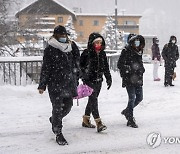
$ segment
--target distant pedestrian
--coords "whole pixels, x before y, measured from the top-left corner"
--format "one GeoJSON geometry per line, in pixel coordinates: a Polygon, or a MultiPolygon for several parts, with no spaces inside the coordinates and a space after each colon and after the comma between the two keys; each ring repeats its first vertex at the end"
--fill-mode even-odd
{"type": "Polygon", "coordinates": [[[58,25],[60,26],[55,27],[53,36],[52,36],[48,42],[47,46],[44,51],[43,62],[38,90],[39,90],[40,95],[41,94],[45,91],[47,86],[48,89],[50,100],[52,104],[52,115],[49,119],[52,124],[52,130],[56,136],[56,142],[60,145],[67,145],[68,143],[64,137],[62,133],[62,120],[70,111],[73,104],[73,97],[77,96],[77,81],[78,79],[77,74],[79,69],[79,65],[80,55],[79,50],[75,43],[69,40],[67,35],[68,35],[64,26],[58,25]]]}
{"type": "Polygon", "coordinates": [[[179,58],[179,54],[178,47],[176,44],[177,42],[177,38],[175,36],[171,36],[169,42],[170,43],[165,44],[162,51],[162,56],[164,60],[165,64],[164,67],[165,65],[165,70],[164,85],[165,87],[170,86],[175,86],[172,83],[174,71],[174,69],[176,66],[176,62],[179,58]]]}
{"type": "Polygon", "coordinates": [[[154,81],[160,81],[160,78],[158,76],[158,69],[160,65],[161,58],[159,46],[159,39],[156,37],[154,37],[153,40],[153,44],[151,48],[152,52],[153,67],[153,77],[154,81]]]}
{"type": "Polygon", "coordinates": [[[128,36],[128,43],[122,51],[118,61],[117,67],[119,68],[121,77],[122,77],[122,87],[126,87],[127,93],[129,98],[127,107],[121,112],[126,118],[127,120],[127,126],[135,128],[139,127],[138,126],[136,123],[133,112],[135,107],[143,100],[143,74],[145,71],[142,60],[143,49],[145,45],[145,41],[143,36],[139,35],[131,35],[131,33],[129,38],[128,36]]]}
{"type": "Polygon", "coordinates": [[[98,97],[101,90],[101,88],[103,80],[103,75],[105,76],[108,89],[111,87],[112,81],[112,80],[107,59],[105,51],[104,52],[105,46],[105,42],[103,37],[98,33],[91,33],[89,36],[88,44],[87,49],[85,49],[81,55],[80,60],[80,66],[82,73],[82,79],[84,84],[86,84],[94,90],[92,94],[92,95],[89,96],[88,102],[85,110],[85,114],[83,115],[83,119],[82,126],[84,127],[91,128],[95,128],[95,125],[91,124],[90,117],[91,113],[96,123],[97,128],[97,132],[105,131],[104,130],[108,128],[103,124],[99,114],[98,103],[98,97]]]}

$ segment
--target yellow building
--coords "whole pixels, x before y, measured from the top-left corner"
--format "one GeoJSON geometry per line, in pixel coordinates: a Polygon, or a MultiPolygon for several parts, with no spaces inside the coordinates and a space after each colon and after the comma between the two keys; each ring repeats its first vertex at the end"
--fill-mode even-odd
{"type": "MultiPolygon", "coordinates": [[[[72,11],[58,2],[59,1],[51,0],[38,0],[33,3],[17,13],[16,16],[18,19],[19,29],[23,31],[25,33],[19,33],[18,39],[22,42],[28,38],[32,40],[36,40],[37,37],[46,38],[50,37],[52,35],[54,27],[58,25],[65,25],[69,16],[72,16],[74,27],[78,37],[76,41],[81,42],[87,42],[88,37],[90,33],[95,32],[101,32],[107,18],[107,14],[92,14],[76,13],[72,11]],[[35,34],[37,35],[32,35],[35,34]]],[[[142,17],[139,15],[117,15],[117,21],[118,25],[117,26],[120,31],[128,32],[133,33],[139,34],[139,19],[142,17]]],[[[111,16],[114,18],[114,15],[111,16]]]]}

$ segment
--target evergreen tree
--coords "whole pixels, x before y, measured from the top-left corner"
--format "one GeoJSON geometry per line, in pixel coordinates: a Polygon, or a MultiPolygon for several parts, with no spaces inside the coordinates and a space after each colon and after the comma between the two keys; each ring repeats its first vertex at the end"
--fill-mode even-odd
{"type": "Polygon", "coordinates": [[[106,44],[106,49],[108,49],[112,50],[116,49],[116,39],[117,41],[117,49],[120,49],[122,45],[122,40],[121,42],[122,38],[121,40],[122,34],[121,36],[118,29],[115,29],[115,19],[114,19],[110,16],[108,16],[102,31],[102,36],[104,37],[106,44]]]}
{"type": "Polygon", "coordinates": [[[78,39],[77,38],[77,34],[74,27],[72,17],[73,16],[69,16],[69,17],[66,24],[65,23],[65,27],[68,33],[71,35],[68,37],[72,40],[78,39]]]}

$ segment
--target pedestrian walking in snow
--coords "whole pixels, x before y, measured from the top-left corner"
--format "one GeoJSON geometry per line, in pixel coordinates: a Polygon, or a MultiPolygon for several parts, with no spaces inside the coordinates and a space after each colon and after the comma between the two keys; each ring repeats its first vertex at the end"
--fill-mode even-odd
{"type": "Polygon", "coordinates": [[[53,36],[52,36],[48,42],[48,44],[44,51],[43,62],[38,89],[40,94],[42,94],[46,89],[46,87],[48,87],[48,91],[51,103],[52,103],[52,115],[49,119],[52,124],[52,130],[56,136],[56,142],[60,145],[67,145],[68,143],[64,137],[62,133],[62,120],[70,111],[72,107],[73,103],[73,97],[77,96],[77,90],[76,92],[77,84],[77,80],[78,80],[77,76],[79,68],[80,53],[78,48],[74,42],[69,40],[67,34],[65,27],[64,27],[60,25],[56,27],[55,27],[53,36]]]}
{"type": "Polygon", "coordinates": [[[176,62],[179,58],[179,54],[178,47],[176,44],[177,42],[177,38],[175,36],[171,36],[169,42],[170,43],[165,44],[162,51],[162,56],[164,60],[165,64],[164,67],[165,65],[165,70],[164,85],[165,87],[170,86],[175,86],[172,83],[173,76],[174,72],[174,68],[176,67],[176,62]]]}
{"type": "Polygon", "coordinates": [[[145,71],[142,60],[143,49],[145,45],[145,41],[143,36],[139,35],[134,35],[130,34],[128,38],[128,43],[122,51],[118,61],[117,67],[119,68],[121,77],[122,77],[122,87],[126,87],[127,92],[128,96],[129,97],[127,107],[120,113],[122,114],[126,117],[127,121],[127,126],[134,127],[132,128],[137,128],[138,126],[136,123],[133,113],[134,109],[143,99],[143,74],[145,71]]]}
{"type": "Polygon", "coordinates": [[[95,128],[95,125],[91,124],[90,117],[91,113],[92,115],[95,120],[97,128],[97,132],[100,132],[108,128],[103,124],[99,114],[98,103],[98,98],[101,88],[103,80],[103,74],[105,75],[106,81],[108,87],[107,89],[111,88],[112,80],[107,59],[105,51],[104,52],[105,47],[105,43],[104,39],[100,34],[96,33],[91,33],[89,37],[87,48],[88,49],[85,49],[81,55],[80,60],[80,66],[82,74],[82,80],[84,84],[86,84],[93,89],[93,93],[89,96],[88,102],[85,110],[85,114],[83,115],[83,119],[82,126],[84,127],[91,128],[95,128]]]}
{"type": "Polygon", "coordinates": [[[153,77],[154,81],[160,81],[160,78],[158,76],[158,69],[160,65],[161,58],[159,46],[159,41],[157,37],[154,37],[153,40],[153,44],[151,48],[152,52],[153,67],[153,77]]]}

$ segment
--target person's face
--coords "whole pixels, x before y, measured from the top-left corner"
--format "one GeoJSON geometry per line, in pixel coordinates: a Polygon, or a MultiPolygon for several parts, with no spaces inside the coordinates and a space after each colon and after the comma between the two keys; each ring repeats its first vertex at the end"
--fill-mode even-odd
{"type": "Polygon", "coordinates": [[[67,42],[67,35],[65,34],[56,34],[55,37],[59,42],[63,43],[67,42]]]}
{"type": "Polygon", "coordinates": [[[135,39],[133,43],[133,47],[137,49],[140,45],[140,40],[139,39],[135,39]]]}

